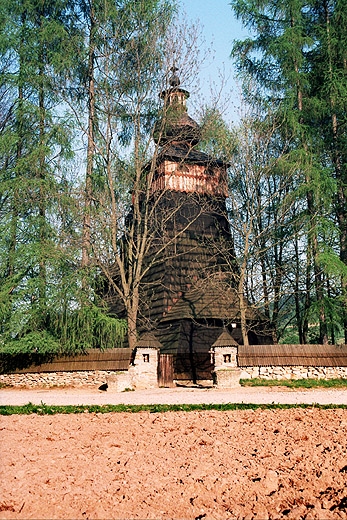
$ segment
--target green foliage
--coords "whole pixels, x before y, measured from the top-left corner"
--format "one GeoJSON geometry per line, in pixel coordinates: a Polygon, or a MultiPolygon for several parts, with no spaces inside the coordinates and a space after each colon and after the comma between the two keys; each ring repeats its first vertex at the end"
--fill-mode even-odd
{"type": "Polygon", "coordinates": [[[201,140],[198,146],[201,150],[215,158],[228,161],[235,151],[237,144],[237,137],[234,131],[230,130],[224,121],[221,114],[215,109],[206,108],[201,121],[201,140]]]}
{"type": "Polygon", "coordinates": [[[107,315],[103,309],[95,305],[91,304],[83,306],[80,310],[73,310],[64,314],[53,314],[50,319],[50,325],[59,339],[61,347],[61,352],[70,353],[84,352],[92,348],[97,348],[104,349],[109,348],[122,347],[126,335],[127,329],[126,321],[107,315]]]}
{"type": "Polygon", "coordinates": [[[279,343],[282,344],[291,344],[289,345],[295,344],[299,344],[299,337],[298,332],[296,327],[291,326],[287,326],[281,336],[279,343]]]}
{"type": "Polygon", "coordinates": [[[256,387],[263,386],[267,387],[282,386],[290,388],[347,388],[347,379],[308,379],[286,380],[273,380],[257,378],[252,379],[241,379],[240,382],[241,386],[247,386],[256,387]]]}
{"type": "MultiPolygon", "coordinates": [[[[107,315],[107,310],[100,300],[95,286],[98,276],[94,271],[87,274],[80,272],[81,215],[79,174],[70,174],[72,170],[81,168],[72,162],[74,158],[73,147],[80,146],[81,130],[76,127],[75,113],[71,111],[66,116],[67,101],[86,100],[84,88],[87,84],[87,40],[89,3],[56,0],[46,3],[9,1],[1,3],[0,12],[1,35],[0,40],[0,279],[0,349],[3,354],[27,355],[29,360],[33,352],[40,356],[81,352],[93,347],[106,348],[122,345],[126,330],[124,321],[107,315]]],[[[118,37],[112,41],[118,52],[128,46],[128,53],[132,53],[129,38],[142,40],[145,22],[144,15],[154,18],[169,5],[165,2],[135,2],[124,0],[124,2],[93,2],[96,13],[102,17],[105,28],[118,30],[113,15],[120,21],[118,37]],[[134,25],[134,16],[144,27],[134,25]],[[131,9],[137,14],[130,18],[131,9]]],[[[101,190],[105,182],[95,170],[93,183],[101,190]]],[[[97,39],[99,46],[105,40],[100,27],[97,39]]]]}
{"type": "Polygon", "coordinates": [[[90,305],[78,310],[72,310],[64,315],[52,314],[47,317],[47,324],[45,329],[40,331],[27,331],[13,338],[3,335],[0,344],[0,354],[11,356],[26,354],[30,355],[34,353],[40,356],[52,356],[60,354],[72,354],[83,353],[93,348],[98,348],[102,349],[122,347],[125,339],[127,328],[126,321],[106,315],[104,311],[94,305],[90,305]]]}
{"type": "MultiPolygon", "coordinates": [[[[346,225],[347,201],[346,181],[347,147],[345,127],[347,122],[346,55],[347,28],[345,2],[333,0],[324,3],[314,2],[308,3],[301,0],[263,0],[232,0],[231,4],[237,16],[250,31],[251,36],[234,44],[233,52],[243,84],[245,97],[261,122],[270,119],[277,130],[273,135],[274,150],[283,150],[277,166],[277,179],[287,177],[289,181],[285,195],[288,207],[292,208],[292,219],[282,225],[282,231],[287,225],[293,236],[273,248],[275,258],[266,260],[273,283],[267,290],[283,294],[282,301],[294,301],[292,321],[285,312],[285,321],[279,325],[282,329],[296,321],[300,341],[307,342],[309,333],[308,320],[319,323],[318,338],[320,342],[328,340],[328,331],[333,342],[340,327],[344,329],[347,342],[347,285],[345,275],[347,260],[347,229],[346,225]],[[279,279],[276,273],[276,262],[286,279],[279,279]],[[294,259],[285,256],[290,249],[297,253],[294,259]],[[339,312],[335,301],[341,307],[339,312]]],[[[275,236],[282,238],[281,231],[274,220],[275,236]]],[[[260,192],[267,180],[260,176],[260,192]]],[[[263,280],[268,276],[267,272],[263,269],[263,280]]],[[[264,237],[261,242],[266,245],[268,238],[264,237]]]]}
{"type": "Polygon", "coordinates": [[[138,413],[143,412],[156,413],[179,412],[206,411],[214,410],[223,412],[227,411],[248,410],[265,410],[296,409],[300,408],[305,409],[312,409],[312,408],[324,410],[329,409],[347,409],[347,405],[337,405],[331,404],[327,405],[313,404],[250,404],[246,403],[210,404],[155,405],[81,405],[75,406],[71,405],[65,406],[59,406],[47,405],[43,402],[39,405],[35,405],[31,403],[22,406],[0,405],[0,415],[28,415],[32,414],[43,415],[66,414],[93,413],[138,413]]]}
{"type": "Polygon", "coordinates": [[[328,273],[333,276],[339,277],[347,281],[347,265],[343,262],[341,260],[337,254],[333,251],[331,249],[325,248],[325,250],[319,254],[319,260],[323,267],[324,267],[324,271],[328,273]]]}
{"type": "Polygon", "coordinates": [[[31,332],[17,339],[10,340],[5,343],[0,343],[0,354],[5,354],[13,356],[21,354],[31,354],[36,353],[43,356],[49,355],[50,356],[55,355],[60,353],[61,349],[59,342],[46,330],[44,331],[39,331],[31,332]]]}

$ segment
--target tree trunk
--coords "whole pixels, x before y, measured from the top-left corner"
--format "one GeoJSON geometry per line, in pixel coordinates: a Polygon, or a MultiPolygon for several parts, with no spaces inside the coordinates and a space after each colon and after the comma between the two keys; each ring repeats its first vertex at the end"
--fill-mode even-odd
{"type": "MultiPolygon", "coordinates": [[[[270,321],[270,306],[268,285],[267,276],[267,271],[265,261],[265,256],[266,246],[264,234],[262,218],[262,213],[260,209],[257,213],[257,218],[258,230],[260,237],[260,249],[261,251],[260,256],[260,260],[262,281],[262,285],[264,300],[264,313],[267,319],[270,321]]],[[[257,190],[257,207],[260,208],[262,207],[261,200],[261,196],[259,188],[257,190]]]]}
{"type": "Polygon", "coordinates": [[[307,202],[309,217],[309,246],[312,252],[316,296],[319,308],[320,344],[328,344],[328,336],[326,318],[324,304],[324,295],[322,275],[321,269],[318,262],[318,242],[315,221],[315,212],[313,200],[313,192],[309,189],[307,196],[307,202]]]}
{"type": "Polygon", "coordinates": [[[308,344],[308,337],[309,323],[308,321],[309,311],[311,304],[311,251],[309,247],[307,247],[306,268],[306,289],[304,305],[303,317],[302,324],[303,344],[308,344]]]}
{"type": "MultiPolygon", "coordinates": [[[[308,187],[307,198],[307,206],[309,218],[308,240],[312,253],[312,257],[314,268],[314,276],[317,301],[319,305],[320,340],[322,344],[328,342],[327,335],[327,329],[324,310],[323,293],[323,289],[321,279],[321,274],[318,262],[318,244],[315,217],[315,213],[314,196],[313,192],[310,188],[311,179],[306,174],[306,182],[308,187]]],[[[303,112],[303,96],[300,83],[297,80],[297,99],[299,112],[303,112]]],[[[308,143],[302,140],[302,145],[307,157],[309,157],[308,143]]],[[[299,74],[298,64],[294,60],[294,65],[295,71],[299,74]]],[[[300,117],[300,123],[303,124],[304,122],[302,117],[300,117]]],[[[294,26],[294,22],[292,22],[292,26],[294,26]]]]}
{"type": "Polygon", "coordinates": [[[247,263],[247,259],[249,247],[249,241],[250,229],[247,229],[245,235],[244,256],[240,271],[238,290],[239,296],[240,315],[240,319],[241,331],[244,345],[247,346],[249,345],[247,326],[246,316],[246,312],[247,306],[245,301],[244,292],[244,285],[246,273],[247,263]]]}
{"type": "Polygon", "coordinates": [[[127,313],[128,335],[128,341],[129,347],[132,351],[135,349],[137,341],[137,322],[139,302],[139,293],[138,286],[133,289],[131,296],[128,300],[128,304],[126,307],[127,313]]]}
{"type": "Polygon", "coordinates": [[[299,282],[301,273],[300,272],[299,250],[298,241],[297,237],[295,237],[294,247],[295,251],[295,280],[294,284],[295,290],[294,288],[295,309],[296,321],[299,338],[299,344],[305,344],[304,338],[303,327],[303,318],[302,313],[300,307],[300,295],[299,282]]]}
{"type": "MultiPolygon", "coordinates": [[[[39,226],[38,224],[39,233],[39,319],[43,327],[46,320],[46,275],[46,246],[47,235],[46,228],[46,191],[45,182],[46,178],[45,127],[46,122],[45,107],[45,89],[44,82],[45,72],[44,68],[45,60],[45,54],[44,43],[41,44],[39,56],[40,61],[39,68],[39,148],[39,162],[37,175],[39,179],[39,226]]],[[[40,33],[42,30],[42,18],[40,18],[40,33]]]]}
{"type": "Polygon", "coordinates": [[[90,11],[89,53],[88,64],[88,128],[87,161],[85,182],[84,205],[82,240],[82,267],[87,267],[90,262],[91,238],[91,223],[92,187],[92,180],[95,149],[95,139],[94,135],[95,117],[95,80],[94,76],[95,60],[95,45],[94,41],[95,33],[95,18],[93,2],[91,2],[90,11]]]}
{"type": "Polygon", "coordinates": [[[197,383],[197,375],[195,361],[194,357],[193,344],[194,326],[193,322],[190,323],[189,336],[189,355],[192,378],[193,385],[197,383]]]}

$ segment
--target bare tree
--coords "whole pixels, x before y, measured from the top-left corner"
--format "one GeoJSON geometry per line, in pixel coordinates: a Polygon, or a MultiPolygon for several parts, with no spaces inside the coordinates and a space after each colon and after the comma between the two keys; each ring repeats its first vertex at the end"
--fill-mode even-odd
{"type": "Polygon", "coordinates": [[[248,332],[252,325],[246,317],[247,308],[250,304],[262,312],[269,325],[269,333],[272,329],[275,341],[279,332],[279,324],[283,316],[282,307],[288,287],[288,263],[291,257],[291,232],[293,225],[293,208],[296,201],[290,196],[293,185],[293,175],[296,168],[294,164],[291,169],[283,170],[282,163],[285,157],[287,144],[280,141],[278,137],[279,126],[269,118],[261,123],[258,117],[247,117],[242,120],[237,132],[238,146],[231,156],[229,172],[230,176],[228,205],[231,225],[234,234],[236,254],[239,268],[238,289],[242,333],[244,344],[248,345],[248,332]]]}
{"type": "MultiPolygon", "coordinates": [[[[190,45],[186,31],[186,48],[181,46],[181,54],[168,52],[168,40],[172,46],[173,34],[167,35],[167,21],[158,27],[157,16],[150,24],[146,24],[137,9],[133,14],[137,21],[132,27],[132,31],[126,31],[126,39],[123,43],[123,52],[114,52],[114,45],[105,44],[99,62],[99,69],[104,79],[103,98],[99,96],[97,109],[99,114],[96,136],[96,166],[95,171],[98,181],[93,193],[94,201],[94,215],[91,221],[91,238],[92,262],[101,270],[116,300],[122,304],[117,309],[122,307],[128,323],[128,344],[133,349],[137,338],[137,328],[141,297],[141,285],[154,264],[159,261],[172,244],[175,238],[163,239],[160,229],[164,222],[159,222],[156,215],[167,189],[156,189],[157,168],[162,144],[161,136],[166,132],[167,119],[172,117],[172,107],[167,99],[172,89],[170,69],[174,62],[183,70],[197,36],[195,30],[190,30],[190,45]],[[163,91],[164,101],[160,101],[158,93],[163,91]]],[[[176,205],[166,211],[167,221],[180,210],[176,205]]],[[[194,63],[190,63],[190,73],[193,73],[194,63]]],[[[182,38],[182,32],[178,32],[175,38],[182,38]]],[[[183,227],[178,233],[185,232],[183,227]]],[[[120,37],[115,33],[115,39],[120,37]]]]}

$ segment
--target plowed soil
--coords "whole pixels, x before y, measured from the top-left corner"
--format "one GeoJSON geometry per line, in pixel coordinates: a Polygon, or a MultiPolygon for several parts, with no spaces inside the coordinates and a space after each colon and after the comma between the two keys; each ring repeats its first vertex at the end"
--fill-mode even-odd
{"type": "Polygon", "coordinates": [[[314,519],[347,518],[347,410],[320,410],[313,407],[308,409],[182,412],[152,413],[123,413],[38,416],[3,416],[0,421],[1,462],[0,519],[207,519],[314,519]]]}

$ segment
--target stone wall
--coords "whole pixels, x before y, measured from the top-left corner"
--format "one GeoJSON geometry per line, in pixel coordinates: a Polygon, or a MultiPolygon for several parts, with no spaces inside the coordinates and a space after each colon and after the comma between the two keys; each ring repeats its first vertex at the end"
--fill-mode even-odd
{"type": "Polygon", "coordinates": [[[20,388],[53,387],[92,387],[99,386],[106,383],[109,377],[113,376],[114,377],[121,373],[113,371],[74,371],[72,372],[53,372],[0,374],[0,384],[6,386],[12,386],[20,388]]]}
{"type": "Polygon", "coordinates": [[[316,379],[328,379],[347,378],[347,367],[326,367],[304,366],[268,366],[262,367],[255,366],[251,367],[241,367],[241,379],[258,378],[275,380],[307,379],[305,378],[316,379]]]}
{"type": "Polygon", "coordinates": [[[347,379],[347,366],[334,367],[332,366],[291,366],[280,365],[264,366],[238,366],[238,347],[227,345],[226,346],[214,347],[211,351],[214,361],[215,368],[213,374],[214,386],[222,388],[232,388],[238,385],[237,378],[242,379],[251,379],[258,378],[272,380],[285,380],[310,379],[338,379],[343,378],[347,379]]]}

